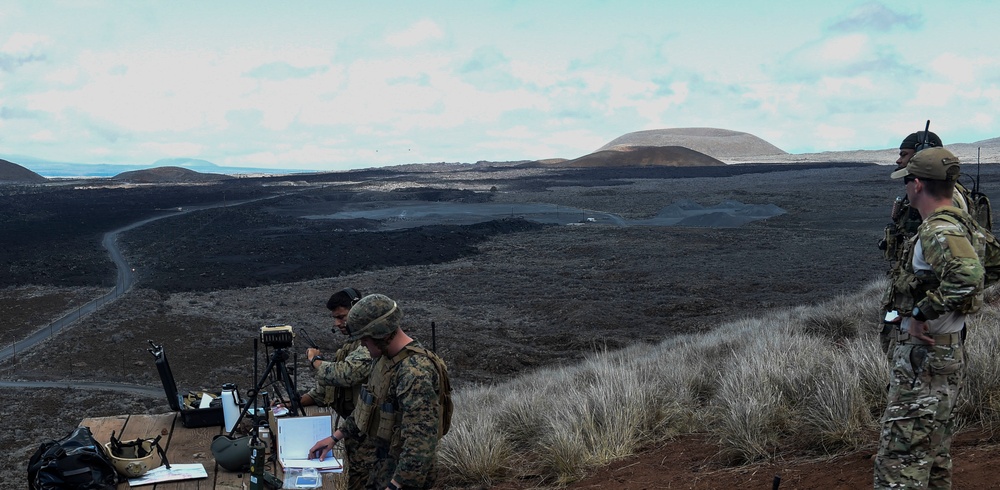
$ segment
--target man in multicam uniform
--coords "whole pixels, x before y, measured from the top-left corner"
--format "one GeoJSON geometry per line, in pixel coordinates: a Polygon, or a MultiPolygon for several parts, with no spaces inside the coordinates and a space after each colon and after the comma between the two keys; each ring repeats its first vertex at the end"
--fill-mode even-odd
{"type": "Polygon", "coordinates": [[[310,456],[321,458],[338,440],[363,438],[374,442],[377,447],[377,459],[367,485],[371,489],[424,489],[432,487],[436,478],[437,447],[442,434],[443,409],[440,402],[443,378],[446,374],[439,371],[435,361],[436,355],[425,349],[400,328],[402,313],[395,301],[381,294],[365,296],[351,309],[347,321],[351,341],[360,340],[376,360],[371,376],[362,391],[359,404],[344,426],[335,431],[332,437],[318,441],[310,450],[310,456]]]}
{"type": "MultiPolygon", "coordinates": [[[[907,241],[914,236],[922,220],[916,209],[911,206],[908,198],[904,195],[896,198],[890,214],[892,222],[887,225],[885,231],[885,239],[880,242],[879,247],[884,253],[885,258],[890,261],[889,279],[890,283],[882,302],[887,309],[891,309],[892,282],[899,277],[904,249],[907,241]]],[[[904,168],[919,149],[938,147],[942,147],[942,139],[933,132],[918,131],[904,138],[899,147],[899,156],[896,162],[897,170],[904,168]]],[[[901,317],[893,312],[885,317],[880,338],[880,342],[884,351],[891,356],[893,346],[895,342],[895,332],[898,328],[901,317]]],[[[959,188],[956,189],[953,206],[968,210],[967,200],[959,188]]]]}
{"type": "MultiPolygon", "coordinates": [[[[332,407],[339,417],[345,420],[352,412],[363,384],[370,375],[373,363],[370,353],[359,341],[348,340],[334,355],[330,360],[325,359],[318,348],[308,348],[306,353],[309,366],[316,370],[316,386],[300,397],[300,403],[304,406],[315,405],[332,407]]],[[[354,439],[344,442],[344,449],[349,490],[359,490],[365,488],[375,459],[375,446],[369,442],[354,439]]],[[[362,294],[353,288],[345,288],[334,293],[327,302],[326,306],[332,313],[335,329],[347,336],[346,320],[350,310],[361,298],[362,294]]]]}
{"type": "Polygon", "coordinates": [[[883,415],[879,450],[875,461],[874,488],[951,488],[952,472],[950,445],[955,426],[953,412],[963,385],[966,367],[963,346],[966,316],[979,310],[983,301],[984,268],[981,262],[985,245],[968,225],[972,219],[966,212],[953,206],[954,185],[959,175],[959,160],[942,147],[917,151],[905,168],[892,172],[892,178],[903,178],[910,204],[924,219],[913,238],[906,243],[900,274],[894,281],[894,309],[903,315],[893,354],[887,407],[883,415]]]}

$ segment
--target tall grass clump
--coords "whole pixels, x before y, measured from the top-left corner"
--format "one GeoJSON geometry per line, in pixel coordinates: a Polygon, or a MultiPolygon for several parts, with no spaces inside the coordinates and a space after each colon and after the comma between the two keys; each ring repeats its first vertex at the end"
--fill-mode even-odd
{"type": "Polygon", "coordinates": [[[968,423],[978,424],[985,430],[993,434],[1000,432],[1000,312],[994,308],[988,308],[967,324],[968,332],[965,351],[968,367],[963,394],[958,411],[968,423]]]}
{"type": "MultiPolygon", "coordinates": [[[[528,477],[541,484],[561,485],[582,477],[587,470],[684,434],[710,434],[719,442],[721,456],[736,464],[793,453],[831,454],[875,445],[888,382],[888,361],[876,337],[881,328],[879,300],[885,280],[874,282],[856,294],[838,296],[822,304],[771,311],[767,315],[725,323],[704,334],[673,336],[656,345],[638,344],[616,351],[596,351],[577,364],[539,370],[504,383],[467,389],[455,395],[456,410],[451,431],[442,441],[440,455],[447,485],[489,485],[507,479],[528,477]]],[[[995,432],[1000,428],[1000,314],[994,305],[969,320],[968,375],[959,408],[963,423],[995,432]]]]}

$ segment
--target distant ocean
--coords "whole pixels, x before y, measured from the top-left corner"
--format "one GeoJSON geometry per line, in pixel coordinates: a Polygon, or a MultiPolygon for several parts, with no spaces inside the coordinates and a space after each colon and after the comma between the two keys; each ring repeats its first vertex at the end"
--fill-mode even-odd
{"type": "Polygon", "coordinates": [[[123,172],[148,169],[169,166],[179,167],[202,173],[223,174],[229,175],[240,174],[259,174],[272,175],[306,173],[316,173],[316,170],[281,169],[248,167],[234,167],[220,166],[204,160],[188,159],[167,159],[159,160],[151,165],[93,164],[88,164],[65,162],[54,162],[16,155],[0,155],[1,158],[21,166],[47,178],[65,178],[80,177],[103,178],[113,177],[123,172]]]}

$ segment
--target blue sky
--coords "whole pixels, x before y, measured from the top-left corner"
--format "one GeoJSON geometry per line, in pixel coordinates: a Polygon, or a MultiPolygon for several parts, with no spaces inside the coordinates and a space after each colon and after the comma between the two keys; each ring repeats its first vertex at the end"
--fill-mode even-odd
{"type": "Polygon", "coordinates": [[[494,1],[350,2],[7,0],[0,7],[0,154],[85,163],[150,164],[162,158],[198,158],[226,166],[335,170],[407,163],[496,161],[579,157],[628,132],[657,128],[713,127],[752,133],[791,153],[893,148],[905,134],[922,128],[927,118],[946,143],[975,141],[1000,136],[1000,52],[990,34],[1000,22],[1000,10],[987,0],[854,2],[500,0],[494,1]]]}

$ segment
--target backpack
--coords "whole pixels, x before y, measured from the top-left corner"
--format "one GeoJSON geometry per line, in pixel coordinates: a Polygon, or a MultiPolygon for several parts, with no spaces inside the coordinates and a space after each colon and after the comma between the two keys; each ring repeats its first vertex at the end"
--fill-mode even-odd
{"type": "MultiPolygon", "coordinates": [[[[1000,242],[987,227],[978,222],[971,214],[961,213],[955,208],[947,207],[934,215],[935,219],[941,219],[961,226],[968,230],[973,245],[985,269],[984,282],[984,288],[1000,282],[1000,242]]],[[[988,200],[985,205],[989,205],[988,200]]]]}
{"type": "Polygon", "coordinates": [[[84,426],[76,428],[64,438],[43,443],[30,458],[28,465],[28,482],[30,490],[114,490],[121,479],[111,461],[100,444],[95,440],[89,428],[84,426]]]}
{"type": "Polygon", "coordinates": [[[987,230],[992,231],[993,222],[991,204],[988,197],[978,189],[978,180],[974,180],[972,190],[960,183],[956,183],[956,190],[959,191],[965,200],[966,210],[976,223],[987,230]]]}
{"type": "Polygon", "coordinates": [[[439,403],[442,409],[441,426],[441,436],[446,435],[450,429],[451,421],[454,410],[454,406],[452,398],[452,391],[446,365],[444,361],[439,356],[429,349],[412,345],[407,345],[403,350],[426,356],[433,362],[439,373],[439,403]]]}

